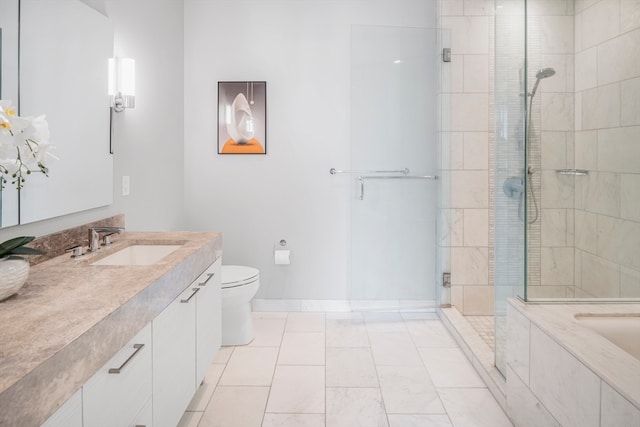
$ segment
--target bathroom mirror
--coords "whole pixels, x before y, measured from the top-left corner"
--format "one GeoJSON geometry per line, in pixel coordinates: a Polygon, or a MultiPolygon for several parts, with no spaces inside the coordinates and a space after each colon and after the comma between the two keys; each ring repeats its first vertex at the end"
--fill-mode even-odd
{"type": "Polygon", "coordinates": [[[20,114],[24,116],[46,114],[51,136],[52,151],[60,160],[50,165],[49,178],[38,172],[30,175],[24,189],[20,191],[20,224],[27,223],[111,204],[113,200],[113,160],[110,151],[110,114],[108,92],[108,58],[113,57],[113,26],[109,19],[79,0],[20,0],[20,114]]]}
{"type": "MultiPolygon", "coordinates": [[[[19,0],[0,0],[0,99],[5,99],[12,100],[16,105],[18,98],[18,63],[19,27],[18,23],[19,13],[19,0]]],[[[18,191],[8,183],[4,189],[0,190],[0,227],[12,226],[18,224],[19,217],[18,206],[18,191]]]]}
{"type": "Polygon", "coordinates": [[[113,57],[113,25],[109,19],[79,0],[0,0],[0,23],[14,32],[15,48],[10,61],[5,65],[5,36],[3,42],[2,82],[4,87],[6,67],[9,76],[15,66],[15,78],[9,78],[6,86],[14,86],[1,96],[18,104],[20,116],[46,115],[51,135],[52,153],[61,160],[49,165],[49,178],[39,172],[29,175],[25,187],[19,193],[7,185],[2,195],[2,226],[28,223],[111,204],[113,200],[113,160],[110,151],[110,113],[107,89],[108,79],[107,70],[108,58],[113,57]],[[16,41],[19,27],[19,53],[16,41]],[[16,13],[5,14],[5,10],[16,13]]]}

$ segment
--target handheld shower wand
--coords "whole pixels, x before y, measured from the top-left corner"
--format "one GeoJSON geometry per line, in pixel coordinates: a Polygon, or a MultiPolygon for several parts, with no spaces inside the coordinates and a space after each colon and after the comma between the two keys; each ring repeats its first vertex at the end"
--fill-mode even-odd
{"type": "MultiPolygon", "coordinates": [[[[541,80],[552,76],[556,74],[555,69],[548,67],[539,70],[536,74],[536,80],[531,92],[527,95],[530,97],[526,130],[525,145],[527,162],[530,158],[530,133],[531,125],[532,103],[541,80]]],[[[539,211],[536,198],[533,189],[532,176],[534,172],[532,167],[528,164],[526,174],[528,178],[529,185],[528,186],[528,194],[530,192],[535,211],[535,215],[532,220],[527,221],[531,224],[535,223],[538,219],[539,215],[539,211]]],[[[521,207],[524,201],[523,198],[527,196],[521,193],[521,207]]]]}
{"type": "Polygon", "coordinates": [[[532,99],[534,97],[537,90],[539,84],[541,80],[552,76],[556,74],[556,73],[555,69],[548,67],[550,68],[544,68],[539,70],[536,74],[536,81],[532,90],[529,95],[532,99]]]}

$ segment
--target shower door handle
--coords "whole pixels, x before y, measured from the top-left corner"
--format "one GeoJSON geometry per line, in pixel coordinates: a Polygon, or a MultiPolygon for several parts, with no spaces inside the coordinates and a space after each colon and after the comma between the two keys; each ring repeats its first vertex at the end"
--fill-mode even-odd
{"type": "Polygon", "coordinates": [[[358,177],[359,185],[359,200],[363,200],[364,196],[364,178],[362,177],[358,177]]]}

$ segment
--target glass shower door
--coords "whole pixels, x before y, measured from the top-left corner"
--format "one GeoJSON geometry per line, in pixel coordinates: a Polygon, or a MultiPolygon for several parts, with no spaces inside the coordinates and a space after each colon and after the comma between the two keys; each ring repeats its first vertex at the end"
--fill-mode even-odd
{"type": "Polygon", "coordinates": [[[358,26],[352,29],[351,98],[351,169],[357,171],[353,176],[353,190],[351,208],[351,302],[367,301],[371,308],[407,308],[435,306],[437,183],[434,176],[437,169],[438,65],[437,29],[358,26]]]}

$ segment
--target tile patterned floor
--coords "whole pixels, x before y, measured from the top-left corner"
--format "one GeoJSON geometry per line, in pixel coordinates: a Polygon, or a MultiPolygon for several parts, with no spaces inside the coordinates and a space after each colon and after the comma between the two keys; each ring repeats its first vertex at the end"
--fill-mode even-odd
{"type": "Polygon", "coordinates": [[[226,347],[221,350],[178,427],[465,427],[499,427],[512,425],[464,355],[434,313],[318,313],[292,312],[288,313],[254,313],[256,338],[248,346],[226,347]]]}
{"type": "Polygon", "coordinates": [[[481,338],[486,342],[490,349],[494,350],[495,344],[495,333],[494,329],[495,327],[494,316],[465,316],[465,318],[468,322],[476,331],[481,338]]]}

